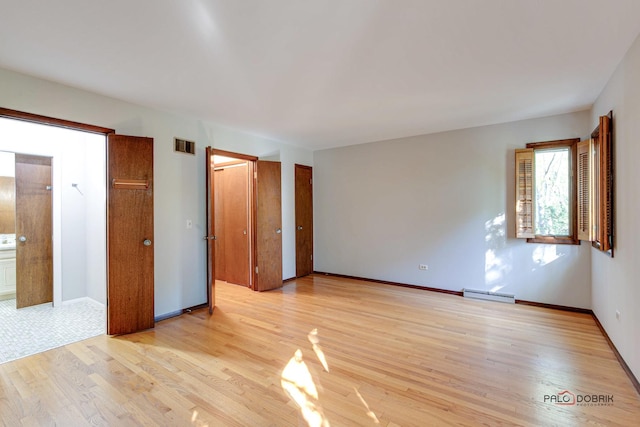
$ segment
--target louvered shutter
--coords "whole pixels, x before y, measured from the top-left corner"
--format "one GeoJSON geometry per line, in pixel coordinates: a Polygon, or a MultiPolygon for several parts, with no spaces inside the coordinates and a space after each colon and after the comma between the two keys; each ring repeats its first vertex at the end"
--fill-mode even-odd
{"type": "Polygon", "coordinates": [[[600,164],[599,195],[599,227],[597,237],[600,244],[600,250],[607,251],[612,248],[613,232],[613,216],[612,212],[613,206],[613,156],[612,143],[611,120],[609,116],[601,116],[599,122],[599,137],[600,155],[599,160],[600,164]]]}
{"type": "Polygon", "coordinates": [[[515,152],[515,163],[516,211],[516,238],[535,238],[534,217],[534,149],[526,149],[517,149],[515,152]]]}
{"type": "Polygon", "coordinates": [[[592,206],[593,198],[593,190],[592,186],[594,181],[592,177],[593,168],[591,163],[593,158],[592,154],[593,146],[592,140],[585,140],[577,143],[577,214],[578,236],[579,240],[594,241],[594,231],[593,210],[592,206]]]}

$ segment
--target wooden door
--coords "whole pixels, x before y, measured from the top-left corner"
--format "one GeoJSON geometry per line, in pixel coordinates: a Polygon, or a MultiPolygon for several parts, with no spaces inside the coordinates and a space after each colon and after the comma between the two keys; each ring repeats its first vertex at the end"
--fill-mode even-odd
{"type": "Polygon", "coordinates": [[[109,134],[107,140],[107,177],[108,181],[107,208],[107,333],[111,335],[129,333],[154,327],[154,253],[153,240],[154,236],[153,213],[153,139],[109,134]]]}
{"type": "Polygon", "coordinates": [[[215,307],[215,280],[216,276],[215,253],[215,236],[214,232],[215,228],[215,178],[213,156],[213,149],[209,145],[206,149],[205,181],[206,219],[207,234],[204,237],[207,247],[207,297],[209,309],[209,314],[212,314],[215,307]]]}
{"type": "Polygon", "coordinates": [[[249,275],[250,271],[249,258],[249,229],[248,168],[246,162],[244,165],[228,167],[224,173],[224,200],[223,204],[224,216],[224,230],[225,276],[227,282],[241,285],[249,286],[249,275]]]}
{"type": "Polygon", "coordinates": [[[53,301],[52,212],[51,158],[31,155],[15,154],[16,214],[16,307],[21,308],[53,301]]]}
{"type": "Polygon", "coordinates": [[[299,165],[295,164],[295,212],[296,234],[296,276],[301,277],[313,273],[313,203],[312,180],[312,168],[308,166],[299,165]]]}
{"type": "Polygon", "coordinates": [[[225,233],[225,200],[224,193],[225,173],[225,169],[219,169],[212,172],[215,176],[214,183],[214,222],[215,238],[214,242],[215,248],[215,280],[227,281],[226,272],[226,254],[224,246],[226,242],[225,233]]]}
{"type": "Polygon", "coordinates": [[[281,162],[257,161],[256,166],[256,203],[256,251],[257,271],[254,289],[260,291],[264,291],[277,288],[282,286],[282,252],[281,197],[281,162]]]}

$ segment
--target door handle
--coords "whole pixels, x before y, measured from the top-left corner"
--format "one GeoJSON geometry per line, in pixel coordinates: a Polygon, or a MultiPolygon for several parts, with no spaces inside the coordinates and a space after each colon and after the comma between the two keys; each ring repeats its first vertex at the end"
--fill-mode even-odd
{"type": "Polygon", "coordinates": [[[26,236],[23,235],[21,236],[17,239],[21,242],[26,242],[27,240],[26,236]]]}
{"type": "Polygon", "coordinates": [[[146,238],[143,242],[144,245],[147,246],[151,246],[152,243],[151,240],[147,239],[146,238]]]}
{"type": "Polygon", "coordinates": [[[298,230],[302,230],[303,228],[303,226],[298,226],[297,228],[298,230]]]}
{"type": "Polygon", "coordinates": [[[281,232],[281,228],[277,228],[276,231],[277,234],[281,234],[282,230],[281,232]]]}

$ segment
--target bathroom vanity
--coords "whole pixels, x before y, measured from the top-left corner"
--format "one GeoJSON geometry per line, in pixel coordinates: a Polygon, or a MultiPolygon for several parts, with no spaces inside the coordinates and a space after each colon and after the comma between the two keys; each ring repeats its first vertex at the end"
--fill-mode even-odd
{"type": "Polygon", "coordinates": [[[0,235],[0,300],[11,299],[15,298],[16,286],[16,258],[15,235],[0,235]]]}

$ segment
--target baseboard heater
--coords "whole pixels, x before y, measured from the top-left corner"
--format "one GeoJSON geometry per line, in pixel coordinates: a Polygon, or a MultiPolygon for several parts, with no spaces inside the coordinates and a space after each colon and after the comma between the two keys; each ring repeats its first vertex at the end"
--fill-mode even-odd
{"type": "Polygon", "coordinates": [[[515,295],[511,294],[498,293],[494,292],[478,290],[468,289],[464,288],[463,291],[463,296],[466,298],[470,298],[486,300],[502,302],[509,303],[515,303],[515,295]]]}

